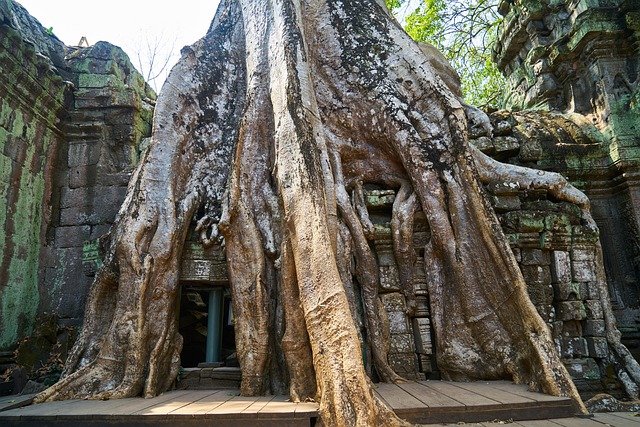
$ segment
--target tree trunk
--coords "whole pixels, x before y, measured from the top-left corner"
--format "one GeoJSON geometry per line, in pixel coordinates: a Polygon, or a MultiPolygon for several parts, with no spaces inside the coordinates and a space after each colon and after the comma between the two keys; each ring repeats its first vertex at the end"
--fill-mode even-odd
{"type": "Polygon", "coordinates": [[[524,281],[494,214],[481,194],[479,177],[489,176],[482,164],[478,176],[473,151],[468,148],[465,109],[440,78],[419,46],[402,31],[381,1],[354,0],[347,3],[328,0],[223,0],[206,37],[187,49],[169,77],[158,100],[152,143],[132,180],[126,200],[110,236],[105,262],[98,274],[89,299],[84,330],[67,363],[65,376],[59,383],[39,396],[39,400],[79,397],[104,398],[140,395],[153,396],[167,389],[177,374],[181,339],[177,332],[178,262],[189,227],[195,224],[204,244],[223,239],[226,245],[244,395],[288,391],[293,400],[319,399],[322,417],[327,426],[404,424],[376,397],[363,363],[359,318],[355,310],[355,282],[361,286],[366,334],[378,377],[388,381],[403,381],[388,365],[389,323],[378,295],[378,265],[367,240],[373,230],[361,197],[363,182],[399,190],[392,214],[393,243],[405,294],[411,300],[413,253],[409,250],[414,211],[423,210],[432,232],[425,254],[436,339],[438,364],[445,378],[457,380],[512,378],[550,394],[571,396],[579,410],[585,409],[554,349],[550,334],[527,297],[524,281]]]}

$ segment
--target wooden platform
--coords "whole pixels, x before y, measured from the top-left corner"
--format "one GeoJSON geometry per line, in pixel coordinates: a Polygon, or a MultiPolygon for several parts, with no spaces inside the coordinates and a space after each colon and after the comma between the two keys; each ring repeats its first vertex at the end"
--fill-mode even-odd
{"type": "MultiPolygon", "coordinates": [[[[104,401],[84,400],[74,400],[32,405],[27,396],[24,402],[27,406],[16,409],[19,397],[15,396],[12,403],[10,397],[0,400],[0,426],[112,426],[116,425],[139,426],[179,426],[212,425],[230,427],[248,426],[309,427],[315,424],[318,408],[315,403],[291,403],[285,396],[245,397],[239,396],[237,390],[194,390],[172,391],[152,399],[134,398],[104,401]],[[14,407],[3,411],[3,403],[14,407]]],[[[378,384],[375,392],[402,418],[415,423],[433,423],[482,422],[496,420],[534,420],[538,419],[571,417],[573,412],[570,400],[526,391],[527,387],[504,382],[455,383],[440,381],[423,381],[398,385],[378,384]]]]}

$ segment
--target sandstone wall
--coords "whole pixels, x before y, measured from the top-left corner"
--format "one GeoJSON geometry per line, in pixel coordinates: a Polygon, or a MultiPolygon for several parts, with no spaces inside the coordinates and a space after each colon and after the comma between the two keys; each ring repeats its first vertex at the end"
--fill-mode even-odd
{"type": "Polygon", "coordinates": [[[640,2],[636,0],[587,0],[537,1],[524,0],[515,2],[501,1],[500,9],[504,17],[494,58],[508,80],[509,106],[518,109],[531,108],[561,112],[583,129],[590,127],[590,142],[564,145],[544,144],[554,129],[537,125],[546,119],[544,115],[531,111],[529,130],[519,125],[517,133],[529,134],[529,139],[516,149],[513,155],[507,153],[504,157],[508,162],[523,163],[541,169],[561,172],[590,197],[594,217],[599,226],[609,288],[619,326],[628,345],[640,348],[640,129],[640,43],[640,2]]]}
{"type": "Polygon", "coordinates": [[[30,333],[37,313],[55,312],[69,323],[77,324],[81,321],[90,278],[82,272],[83,242],[107,232],[123,199],[130,174],[138,158],[141,139],[149,135],[154,94],[135,70],[122,50],[106,43],[99,43],[88,49],[69,48],[48,32],[18,4],[7,0],[0,0],[0,144],[0,325],[0,351],[13,348],[17,340],[30,333]]]}

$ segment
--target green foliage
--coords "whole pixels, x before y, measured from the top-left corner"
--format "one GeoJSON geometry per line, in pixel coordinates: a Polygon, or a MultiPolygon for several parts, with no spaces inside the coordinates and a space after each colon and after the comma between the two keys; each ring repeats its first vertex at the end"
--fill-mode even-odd
{"type": "Polygon", "coordinates": [[[385,0],[385,2],[390,11],[396,11],[402,4],[402,0],[385,0]]]}
{"type": "MultiPolygon", "coordinates": [[[[497,39],[497,29],[502,17],[497,12],[498,0],[474,0],[470,1],[452,0],[423,0],[419,7],[404,18],[405,29],[410,36],[416,40],[430,43],[437,47],[449,60],[461,76],[463,93],[467,102],[475,105],[500,107],[504,104],[502,90],[505,86],[505,80],[491,59],[491,53],[497,39]]],[[[409,0],[392,0],[402,2],[409,0]]]]}
{"type": "Polygon", "coordinates": [[[406,24],[405,29],[410,36],[416,40],[421,41],[426,41],[440,48],[443,46],[444,39],[443,35],[445,27],[444,16],[446,9],[446,4],[444,0],[424,0],[422,4],[412,13],[405,18],[406,24]]]}

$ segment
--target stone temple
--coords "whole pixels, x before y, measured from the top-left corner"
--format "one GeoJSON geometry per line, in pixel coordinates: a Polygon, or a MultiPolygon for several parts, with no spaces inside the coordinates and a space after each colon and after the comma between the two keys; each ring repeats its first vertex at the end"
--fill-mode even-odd
{"type": "MultiPolygon", "coordinates": [[[[640,91],[640,7],[637,1],[607,0],[540,1],[501,1],[500,12],[505,16],[493,57],[509,81],[509,110],[490,112],[494,133],[478,128],[470,128],[471,143],[496,160],[562,174],[589,196],[600,234],[582,227],[578,206],[555,200],[543,190],[520,191],[508,184],[485,187],[527,283],[530,299],[553,333],[557,350],[584,398],[603,391],[620,397],[625,393],[615,373],[605,334],[602,301],[610,297],[625,344],[634,352],[640,352],[640,91]],[[597,285],[596,242],[602,243],[609,296],[601,294],[597,285]]],[[[84,302],[101,258],[101,237],[108,231],[125,196],[128,181],[150,135],[155,95],[121,49],[102,41],[90,47],[66,47],[13,0],[0,0],[0,235],[0,370],[18,364],[30,372],[49,362],[52,354],[63,358],[73,338],[73,328],[82,325],[84,302]]],[[[237,381],[240,375],[234,355],[233,319],[224,247],[203,248],[194,237],[188,237],[181,260],[181,332],[185,340],[181,359],[185,371],[177,387],[200,388],[237,381]]],[[[407,301],[401,290],[398,270],[392,249],[390,222],[395,190],[365,185],[364,201],[376,231],[370,245],[375,250],[380,271],[380,296],[389,316],[392,344],[388,362],[397,373],[409,379],[438,378],[424,266],[419,255],[414,267],[415,301],[407,301]]],[[[414,242],[418,256],[430,233],[425,217],[415,217],[414,242]]],[[[371,357],[365,357],[372,373],[371,357]]]]}

